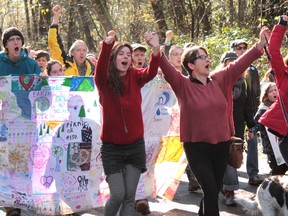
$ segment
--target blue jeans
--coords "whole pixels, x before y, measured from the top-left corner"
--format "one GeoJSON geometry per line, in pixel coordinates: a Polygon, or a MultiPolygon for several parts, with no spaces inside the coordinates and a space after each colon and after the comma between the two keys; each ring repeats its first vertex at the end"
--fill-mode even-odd
{"type": "Polygon", "coordinates": [[[227,165],[224,176],[223,181],[223,190],[232,191],[238,190],[239,188],[239,183],[237,169],[229,165],[227,165]]]}
{"type": "Polygon", "coordinates": [[[259,171],[258,166],[258,150],[257,137],[257,133],[254,132],[254,138],[252,139],[247,139],[248,149],[247,157],[246,162],[246,167],[247,173],[250,179],[251,178],[255,176],[258,175],[259,171]]]}

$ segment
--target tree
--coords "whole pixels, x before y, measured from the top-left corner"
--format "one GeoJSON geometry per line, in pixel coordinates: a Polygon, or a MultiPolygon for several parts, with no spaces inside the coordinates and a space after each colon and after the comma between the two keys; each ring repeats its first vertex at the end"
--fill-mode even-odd
{"type": "Polygon", "coordinates": [[[154,14],[156,21],[155,21],[158,25],[159,33],[160,37],[165,38],[165,34],[168,29],[164,15],[163,10],[162,4],[162,0],[150,0],[154,13],[154,14]]]}
{"type": "Polygon", "coordinates": [[[103,28],[105,33],[113,29],[112,20],[110,15],[108,11],[109,11],[107,3],[107,1],[103,0],[92,0],[93,4],[93,7],[94,5],[98,16],[99,21],[101,24],[102,28],[103,28]]]}
{"type": "Polygon", "coordinates": [[[79,14],[82,22],[84,33],[86,37],[86,43],[88,47],[89,50],[95,53],[96,51],[95,43],[94,42],[93,38],[91,34],[90,27],[88,26],[91,26],[89,19],[89,14],[86,12],[88,11],[87,8],[85,9],[84,5],[82,1],[83,0],[78,0],[79,10],[79,14]]]}

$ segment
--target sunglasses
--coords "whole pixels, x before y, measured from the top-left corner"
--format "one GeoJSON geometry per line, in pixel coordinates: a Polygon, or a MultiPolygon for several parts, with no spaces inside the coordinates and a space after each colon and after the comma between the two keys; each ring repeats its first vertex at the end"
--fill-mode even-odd
{"type": "Polygon", "coordinates": [[[247,50],[247,46],[236,46],[235,49],[238,50],[247,50]]]}

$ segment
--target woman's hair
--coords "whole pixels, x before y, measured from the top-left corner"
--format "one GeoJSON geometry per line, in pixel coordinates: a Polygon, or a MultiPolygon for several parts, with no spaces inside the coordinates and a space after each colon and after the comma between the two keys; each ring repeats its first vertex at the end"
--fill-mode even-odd
{"type": "Polygon", "coordinates": [[[53,65],[58,64],[62,67],[63,67],[61,63],[57,60],[51,60],[46,63],[45,71],[50,77],[51,70],[53,65]]]}
{"type": "Polygon", "coordinates": [[[198,52],[201,48],[208,56],[208,54],[207,50],[203,47],[199,46],[195,46],[185,49],[183,54],[182,55],[181,60],[182,64],[184,67],[188,72],[191,77],[192,73],[192,70],[188,67],[188,63],[190,63],[194,64],[194,63],[198,56],[198,52]]]}
{"type": "Polygon", "coordinates": [[[34,59],[36,60],[40,58],[45,57],[48,62],[50,60],[50,56],[49,52],[43,50],[39,50],[35,52],[34,59]]]}
{"type": "Polygon", "coordinates": [[[265,83],[261,89],[260,99],[260,103],[264,104],[265,103],[269,102],[268,97],[268,93],[273,86],[276,86],[276,83],[272,82],[269,82],[265,83]]]}
{"type": "Polygon", "coordinates": [[[274,77],[272,73],[272,69],[271,68],[267,70],[262,79],[261,82],[267,81],[271,82],[275,82],[275,81],[274,77]]]}
{"type": "Polygon", "coordinates": [[[88,48],[86,44],[83,40],[76,40],[71,46],[68,53],[70,55],[72,55],[72,53],[75,48],[78,44],[84,44],[86,48],[87,53],[88,52],[88,48]]]}
{"type": "MultiPolygon", "coordinates": [[[[123,92],[123,84],[118,70],[116,66],[116,57],[119,52],[122,48],[127,47],[130,51],[132,55],[133,50],[129,42],[117,42],[119,43],[115,44],[112,50],[110,57],[109,70],[108,85],[117,95],[121,95],[123,92]]],[[[129,66],[132,67],[132,64],[129,66]]],[[[132,61],[132,57],[131,55],[131,59],[132,61]]]]}

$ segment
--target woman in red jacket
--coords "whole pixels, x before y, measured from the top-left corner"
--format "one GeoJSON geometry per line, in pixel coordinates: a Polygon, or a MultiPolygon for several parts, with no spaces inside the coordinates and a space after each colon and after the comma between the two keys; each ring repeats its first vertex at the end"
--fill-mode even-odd
{"type": "Polygon", "coordinates": [[[160,54],[159,37],[154,33],[146,33],[145,36],[146,41],[153,49],[150,59],[149,67],[140,69],[132,67],[132,48],[130,44],[126,42],[120,42],[114,45],[115,41],[114,37],[115,31],[109,31],[108,36],[104,39],[98,61],[94,79],[99,93],[99,100],[102,106],[102,129],[100,137],[102,141],[101,151],[102,163],[110,191],[110,196],[104,208],[104,216],[115,216],[120,208],[120,216],[135,216],[135,195],[137,186],[141,172],[146,172],[146,160],[144,140],[144,130],[141,107],[142,100],[140,91],[142,87],[156,76],[158,69],[160,54]]]}
{"type": "Polygon", "coordinates": [[[279,137],[278,141],[279,145],[280,151],[287,165],[288,163],[288,117],[287,113],[288,103],[288,66],[284,63],[283,58],[280,51],[281,45],[287,28],[288,16],[282,15],[280,19],[279,23],[273,28],[269,42],[269,49],[271,57],[271,67],[274,72],[274,75],[276,79],[276,83],[279,92],[278,97],[275,103],[269,107],[269,108],[262,116],[259,121],[259,122],[267,127],[273,133],[279,137]]]}

